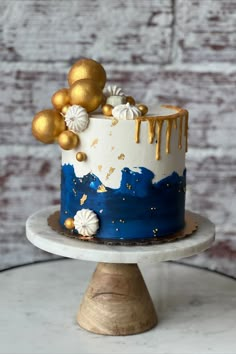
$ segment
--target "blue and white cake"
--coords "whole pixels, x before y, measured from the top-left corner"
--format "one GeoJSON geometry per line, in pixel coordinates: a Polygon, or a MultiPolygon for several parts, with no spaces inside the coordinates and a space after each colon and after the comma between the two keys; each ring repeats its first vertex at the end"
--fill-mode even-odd
{"type": "Polygon", "coordinates": [[[70,88],[60,90],[53,96],[52,101],[55,109],[50,113],[48,109],[37,114],[33,122],[33,135],[42,142],[58,141],[62,152],[61,179],[61,195],[60,224],[71,232],[75,237],[92,239],[123,241],[143,241],[156,238],[164,238],[181,230],[185,225],[185,203],[186,181],[185,156],[187,149],[188,125],[188,112],[184,109],[173,106],[148,107],[142,104],[136,104],[133,98],[124,94],[122,89],[116,86],[105,86],[104,71],[100,64],[90,59],[84,59],[74,64],[69,74],[70,88]],[[89,71],[90,65],[95,65],[97,70],[89,71]],[[45,128],[45,120],[51,128],[45,128]]]}

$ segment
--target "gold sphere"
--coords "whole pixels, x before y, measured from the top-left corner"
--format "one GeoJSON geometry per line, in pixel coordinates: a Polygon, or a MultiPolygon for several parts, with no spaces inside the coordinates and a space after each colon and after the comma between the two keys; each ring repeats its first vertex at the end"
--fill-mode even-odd
{"type": "Polygon", "coordinates": [[[65,228],[70,230],[74,228],[74,219],[72,218],[67,218],[64,223],[64,226],[67,227],[65,228]]]}
{"type": "Polygon", "coordinates": [[[62,88],[62,89],[55,92],[51,99],[52,103],[54,107],[55,108],[59,111],[61,111],[62,107],[66,106],[65,105],[70,103],[69,95],[68,90],[67,88],[62,88]]]}
{"type": "Polygon", "coordinates": [[[143,116],[147,114],[148,110],[148,107],[146,105],[140,104],[139,103],[138,108],[141,112],[141,113],[143,116]]]}
{"type": "Polygon", "coordinates": [[[106,103],[107,97],[103,94],[103,96],[101,104],[102,108],[106,103]]]}
{"type": "Polygon", "coordinates": [[[77,161],[81,162],[86,160],[87,157],[85,153],[83,152],[78,152],[76,155],[76,157],[77,161]]]}
{"type": "Polygon", "coordinates": [[[72,132],[73,131],[66,130],[59,135],[58,139],[58,143],[62,149],[66,150],[70,150],[74,148],[78,145],[79,141],[78,135],[72,132]]]}
{"type": "Polygon", "coordinates": [[[61,112],[61,113],[65,115],[70,106],[71,105],[67,104],[66,105],[62,107],[61,112]]]}
{"type": "Polygon", "coordinates": [[[97,109],[101,103],[103,98],[103,94],[102,89],[98,86],[96,82],[90,79],[82,79],[84,80],[79,80],[75,82],[74,82],[69,91],[70,100],[71,104],[79,105],[83,107],[88,111],[86,112],[91,112],[97,109]]]}
{"type": "Polygon", "coordinates": [[[126,96],[126,102],[129,103],[131,104],[129,105],[135,105],[135,103],[136,103],[134,98],[131,96],[126,96]]]}
{"type": "Polygon", "coordinates": [[[82,59],[78,61],[77,61],[71,68],[68,74],[68,81],[70,86],[76,81],[83,79],[91,79],[97,82],[98,86],[102,89],[104,88],[106,81],[106,73],[102,65],[96,61],[91,59],[82,59]]]}
{"type": "Polygon", "coordinates": [[[105,104],[102,108],[102,111],[105,116],[112,116],[112,114],[113,106],[109,104],[105,104]]]}
{"type": "Polygon", "coordinates": [[[33,119],[32,124],[32,133],[35,138],[40,141],[47,144],[52,143],[53,143],[56,137],[66,129],[66,125],[63,117],[62,117],[58,111],[47,109],[49,110],[44,110],[37,113],[33,119]]]}

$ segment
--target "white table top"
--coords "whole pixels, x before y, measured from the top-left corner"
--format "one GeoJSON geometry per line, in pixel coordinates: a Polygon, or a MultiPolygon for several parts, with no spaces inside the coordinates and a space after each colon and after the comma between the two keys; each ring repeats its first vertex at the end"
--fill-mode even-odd
{"type": "Polygon", "coordinates": [[[27,238],[36,246],[51,253],[70,258],[100,262],[123,263],[128,263],[159,262],[169,260],[174,260],[193,255],[208,249],[214,240],[214,233],[215,229],[213,224],[207,219],[197,214],[191,213],[196,217],[198,224],[198,230],[190,236],[180,240],[172,242],[154,245],[134,246],[115,246],[91,243],[69,238],[54,231],[48,225],[47,220],[48,216],[58,210],[59,206],[45,208],[35,213],[27,220],[26,227],[27,238]]]}
{"type": "Polygon", "coordinates": [[[152,353],[183,354],[232,354],[236,352],[235,329],[236,307],[236,281],[212,272],[173,263],[143,264],[140,267],[157,311],[159,318],[158,326],[147,332],[137,335],[121,337],[102,336],[88,332],[80,328],[76,322],[76,314],[83,295],[96,264],[91,262],[68,260],[61,260],[37,264],[18,268],[0,273],[1,290],[0,295],[0,354],[62,354],[107,353],[148,354],[152,353]]]}

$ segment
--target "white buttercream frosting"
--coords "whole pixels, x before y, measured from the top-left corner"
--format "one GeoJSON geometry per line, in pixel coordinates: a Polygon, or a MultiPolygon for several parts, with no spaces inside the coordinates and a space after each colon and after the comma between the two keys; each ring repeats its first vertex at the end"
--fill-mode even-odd
{"type": "MultiPolygon", "coordinates": [[[[93,113],[89,119],[89,126],[81,135],[80,144],[74,150],[62,150],[62,165],[69,164],[73,166],[77,177],[80,178],[91,172],[98,177],[105,188],[119,188],[121,182],[123,169],[128,168],[135,172],[139,172],[138,166],[146,168],[154,173],[153,183],[157,182],[162,179],[170,175],[175,171],[181,176],[185,167],[185,152],[184,119],[183,124],[181,141],[182,149],[177,148],[179,143],[179,137],[180,121],[177,119],[177,130],[173,125],[170,143],[170,153],[166,154],[166,131],[168,127],[168,120],[163,121],[161,145],[160,148],[161,159],[156,161],[156,134],[152,145],[149,141],[149,126],[146,121],[141,123],[140,130],[140,141],[136,144],[135,137],[135,131],[136,127],[135,120],[118,120],[113,124],[113,118],[109,119],[100,113],[93,113]],[[85,163],[77,163],[76,154],[81,151],[85,152],[88,157],[85,163]],[[118,157],[123,156],[123,158],[118,157]]],[[[164,108],[158,106],[150,105],[148,115],[153,116],[167,116],[177,112],[176,110],[164,108]]]]}
{"type": "Polygon", "coordinates": [[[91,236],[95,235],[99,227],[99,221],[97,216],[95,212],[89,209],[82,209],[77,212],[74,217],[74,225],[79,234],[85,236],[91,236]]]}
{"type": "Polygon", "coordinates": [[[65,115],[65,122],[69,130],[70,130],[76,133],[79,133],[83,131],[87,128],[89,121],[89,117],[87,111],[82,107],[78,105],[71,105],[73,106],[69,107],[65,115]]]}
{"type": "Polygon", "coordinates": [[[113,96],[124,96],[124,94],[121,88],[115,85],[109,85],[104,89],[104,93],[106,97],[113,96]]]}
{"type": "Polygon", "coordinates": [[[113,117],[124,120],[131,120],[136,118],[142,115],[141,112],[136,106],[130,105],[130,103],[125,103],[127,104],[117,105],[117,106],[113,108],[112,113],[113,117]]]}

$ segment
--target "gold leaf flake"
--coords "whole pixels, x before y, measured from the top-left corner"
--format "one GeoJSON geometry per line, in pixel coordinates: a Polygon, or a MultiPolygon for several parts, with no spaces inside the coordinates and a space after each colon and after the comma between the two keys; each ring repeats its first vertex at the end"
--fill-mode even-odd
{"type": "Polygon", "coordinates": [[[119,160],[124,160],[125,158],[125,156],[122,152],[118,157],[119,160]]]}
{"type": "Polygon", "coordinates": [[[90,146],[91,147],[95,147],[98,142],[98,138],[97,138],[95,139],[94,139],[90,146]]]}
{"type": "Polygon", "coordinates": [[[115,170],[115,168],[111,167],[110,167],[109,171],[106,176],[106,180],[107,178],[108,180],[111,175],[115,170]]]}
{"type": "Polygon", "coordinates": [[[83,205],[87,199],[87,195],[85,194],[83,194],[82,198],[80,200],[80,205],[83,205]]]}
{"type": "Polygon", "coordinates": [[[112,124],[111,125],[112,127],[116,125],[117,123],[118,125],[119,120],[115,118],[112,119],[112,124]]]}
{"type": "Polygon", "coordinates": [[[98,170],[101,171],[102,169],[102,165],[98,165],[98,170]]]}
{"type": "Polygon", "coordinates": [[[97,191],[98,193],[102,193],[107,192],[107,190],[104,185],[101,184],[98,188],[97,191]]]}

